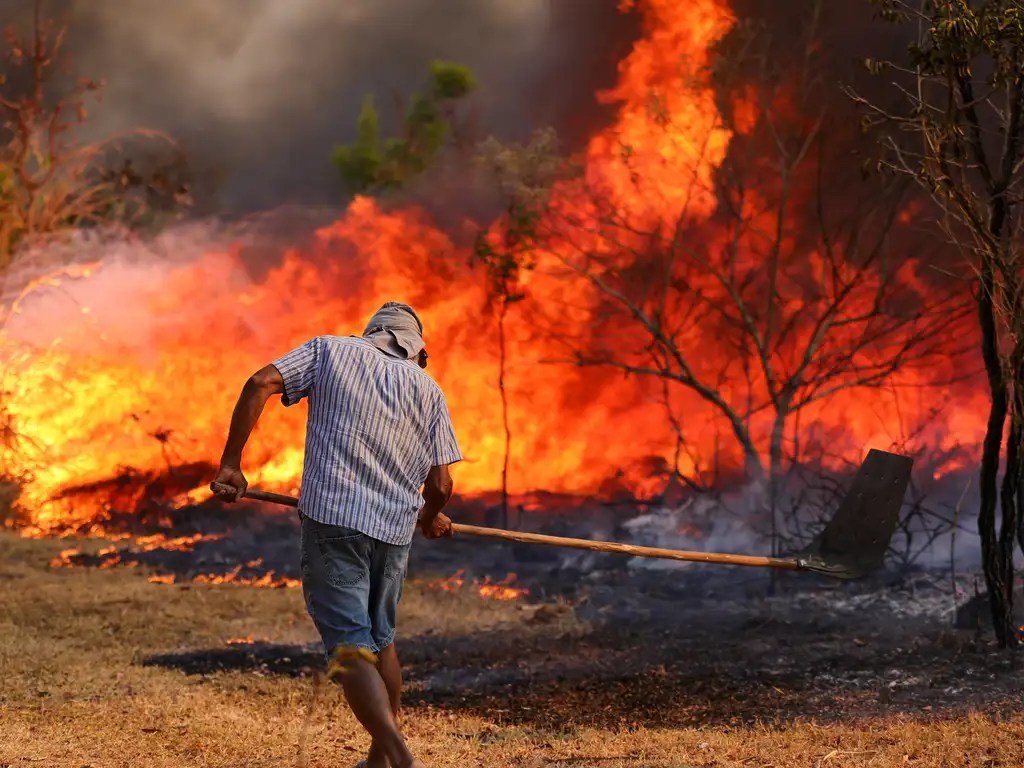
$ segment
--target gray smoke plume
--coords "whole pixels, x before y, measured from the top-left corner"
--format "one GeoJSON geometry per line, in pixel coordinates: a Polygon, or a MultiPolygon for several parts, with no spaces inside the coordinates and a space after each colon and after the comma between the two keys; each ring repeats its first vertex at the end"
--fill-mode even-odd
{"type": "MultiPolygon", "coordinates": [[[[477,132],[519,140],[536,127],[553,124],[579,134],[580,117],[594,116],[593,90],[613,84],[616,64],[635,32],[635,18],[619,13],[613,0],[318,0],[43,0],[44,13],[69,24],[68,50],[75,73],[106,80],[102,102],[93,108],[88,131],[94,139],[138,127],[163,130],[177,139],[199,171],[223,179],[219,210],[252,211],[283,203],[341,203],[346,195],[329,159],[333,145],[353,138],[355,119],[365,93],[375,93],[385,131],[394,129],[398,112],[395,99],[408,96],[424,83],[431,59],[453,60],[471,66],[481,85],[468,106],[477,132]]],[[[25,0],[0,0],[0,17],[27,30],[34,4],[25,0]]]]}

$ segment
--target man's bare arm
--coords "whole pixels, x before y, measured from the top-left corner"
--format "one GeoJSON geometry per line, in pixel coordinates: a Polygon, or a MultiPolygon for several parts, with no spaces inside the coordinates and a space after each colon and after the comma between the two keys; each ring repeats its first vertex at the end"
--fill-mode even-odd
{"type": "Polygon", "coordinates": [[[440,538],[452,535],[451,520],[441,512],[453,494],[453,482],[448,465],[439,465],[431,468],[427,476],[422,492],[424,503],[420,513],[419,523],[424,536],[428,538],[440,538]]]}
{"type": "Polygon", "coordinates": [[[284,391],[284,383],[280,372],[272,365],[267,365],[252,375],[246,382],[242,389],[234,409],[224,450],[221,458],[219,471],[215,482],[232,487],[235,491],[234,495],[224,499],[237,501],[242,498],[247,488],[247,482],[240,468],[242,452],[269,398],[284,391]]]}

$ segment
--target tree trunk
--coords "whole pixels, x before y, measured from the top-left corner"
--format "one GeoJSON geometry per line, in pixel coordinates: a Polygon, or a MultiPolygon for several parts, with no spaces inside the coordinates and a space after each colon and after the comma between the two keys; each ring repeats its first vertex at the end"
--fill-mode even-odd
{"type": "Polygon", "coordinates": [[[982,334],[981,349],[989,384],[991,397],[989,417],[983,443],[979,482],[980,502],[978,521],[984,571],[996,637],[1000,647],[1007,647],[1016,642],[1012,619],[1012,557],[1007,561],[996,532],[997,484],[1003,433],[1008,409],[1008,401],[1005,377],[999,356],[995,312],[995,278],[991,255],[985,254],[981,265],[978,298],[979,322],[982,334]]]}
{"type": "Polygon", "coordinates": [[[785,412],[779,412],[775,418],[770,438],[769,457],[769,492],[771,516],[771,555],[776,557],[779,553],[779,539],[777,519],[777,511],[780,491],[782,456],[782,447],[785,425],[785,412]]]}
{"type": "Polygon", "coordinates": [[[503,296],[499,301],[498,329],[499,347],[499,371],[498,384],[502,409],[502,417],[505,439],[501,486],[501,508],[500,527],[507,528],[509,524],[508,477],[510,459],[511,437],[507,391],[505,385],[506,353],[506,319],[508,308],[507,302],[503,296]]]}
{"type": "MultiPolygon", "coordinates": [[[[1005,472],[1015,478],[1013,490],[1015,494],[1015,508],[1018,544],[1024,553],[1024,339],[1019,328],[1014,328],[1018,339],[1011,355],[1012,369],[1010,380],[1012,425],[1010,431],[1005,472]]],[[[1013,555],[1013,545],[1011,541],[1009,545],[1011,564],[1013,555]]],[[[1020,629],[1014,629],[1019,641],[1021,636],[1020,629]]],[[[1015,324],[1021,324],[1022,318],[1017,318],[1015,324]]],[[[1004,501],[1004,515],[1006,506],[1004,501]]]]}
{"type": "MultiPolygon", "coordinates": [[[[779,410],[776,415],[771,433],[769,451],[769,503],[771,542],[770,549],[772,557],[778,557],[781,549],[778,525],[778,511],[781,481],[782,449],[785,427],[785,411],[779,410]]],[[[773,569],[770,582],[770,594],[776,594],[778,583],[778,575],[773,569]]]]}
{"type": "Polygon", "coordinates": [[[1000,492],[1002,520],[1001,518],[998,547],[998,560],[1003,577],[1002,586],[1005,592],[1000,601],[1005,605],[1005,614],[1000,617],[1002,624],[1002,634],[1006,641],[1000,644],[1011,647],[1017,646],[1019,634],[1013,618],[1014,558],[1017,529],[1017,497],[1019,490],[1020,469],[1022,454],[1020,443],[1022,437],[1021,420],[1011,407],[1011,422],[1007,437],[1005,467],[1000,492]]]}

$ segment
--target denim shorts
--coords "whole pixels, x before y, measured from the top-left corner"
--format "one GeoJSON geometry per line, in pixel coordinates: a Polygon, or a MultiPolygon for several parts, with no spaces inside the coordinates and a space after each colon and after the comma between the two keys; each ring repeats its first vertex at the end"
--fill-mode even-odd
{"type": "Polygon", "coordinates": [[[375,654],[392,643],[395,637],[397,606],[401,596],[407,568],[410,545],[394,545],[377,540],[352,528],[325,524],[301,516],[301,564],[303,592],[307,609],[321,637],[328,658],[340,647],[365,648],[375,654]]]}

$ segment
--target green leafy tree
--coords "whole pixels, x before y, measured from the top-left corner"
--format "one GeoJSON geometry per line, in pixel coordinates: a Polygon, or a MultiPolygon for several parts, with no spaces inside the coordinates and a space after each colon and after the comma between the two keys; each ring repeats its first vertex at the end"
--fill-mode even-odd
{"type": "Polygon", "coordinates": [[[382,138],[378,112],[371,94],[365,97],[357,122],[357,136],[354,143],[336,146],[333,152],[333,161],[343,180],[353,193],[382,193],[398,189],[425,171],[456,129],[456,105],[476,87],[476,79],[465,65],[435,60],[430,66],[430,80],[425,91],[414,96],[408,107],[403,110],[401,136],[382,138]]]}
{"type": "Polygon", "coordinates": [[[902,60],[866,60],[869,71],[890,77],[901,98],[898,108],[889,108],[851,91],[853,98],[864,108],[867,127],[881,130],[884,152],[880,167],[915,180],[942,212],[935,222],[967,258],[976,278],[973,292],[980,332],[981,354],[990,387],[990,405],[980,467],[979,529],[985,574],[998,644],[1013,647],[1018,641],[1013,619],[1014,537],[1024,546],[1024,497],[1019,490],[1024,478],[1024,302],[1020,244],[1024,182],[1024,8],[1018,0],[964,0],[874,0],[884,20],[915,30],[914,40],[902,60]],[[1005,460],[1002,480],[998,471],[1005,460]]]}

